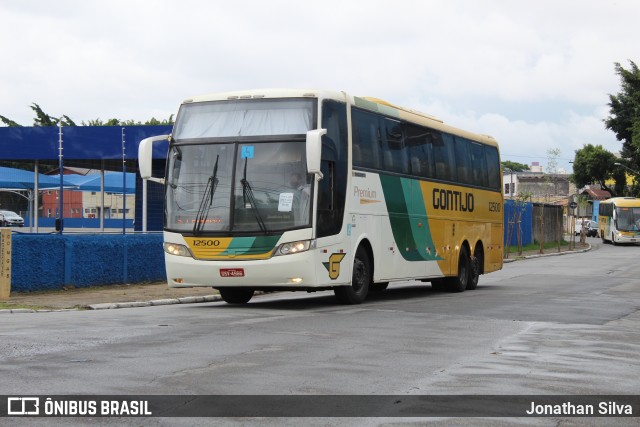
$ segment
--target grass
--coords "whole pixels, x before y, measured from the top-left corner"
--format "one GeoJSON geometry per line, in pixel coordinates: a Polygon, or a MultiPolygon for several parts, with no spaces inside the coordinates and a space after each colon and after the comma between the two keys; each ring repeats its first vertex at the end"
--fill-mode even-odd
{"type": "Polygon", "coordinates": [[[10,303],[0,302],[0,310],[9,309],[24,309],[39,310],[43,310],[50,309],[50,307],[35,305],[16,304],[10,303]]]}
{"type": "MultiPolygon", "coordinates": [[[[529,244],[522,247],[522,256],[540,253],[540,242],[535,242],[530,244],[529,244]]],[[[543,253],[550,253],[558,251],[558,241],[553,241],[551,242],[545,242],[544,246],[543,253]]],[[[518,250],[517,246],[514,245],[509,247],[509,257],[519,257],[518,250]]],[[[569,250],[570,246],[570,242],[563,239],[560,243],[560,251],[565,251],[569,250]]],[[[575,241],[575,248],[580,247],[579,241],[575,241]]]]}

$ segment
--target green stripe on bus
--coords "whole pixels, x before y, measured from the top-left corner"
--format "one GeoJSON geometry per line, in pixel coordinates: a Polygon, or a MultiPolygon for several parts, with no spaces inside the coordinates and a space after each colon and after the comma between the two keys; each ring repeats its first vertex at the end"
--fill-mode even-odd
{"type": "Polygon", "coordinates": [[[274,236],[242,237],[233,238],[227,249],[220,255],[228,255],[233,254],[238,255],[263,254],[272,250],[282,235],[276,235],[274,236]]]}
{"type": "Polygon", "coordinates": [[[393,236],[399,251],[405,260],[410,261],[438,260],[443,258],[437,256],[430,230],[424,202],[419,184],[409,179],[385,175],[379,175],[381,182],[393,236]]]}

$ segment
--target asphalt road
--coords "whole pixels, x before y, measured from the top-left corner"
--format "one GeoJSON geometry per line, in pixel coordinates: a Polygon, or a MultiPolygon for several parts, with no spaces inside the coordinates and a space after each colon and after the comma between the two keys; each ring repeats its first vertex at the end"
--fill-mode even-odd
{"type": "MultiPolygon", "coordinates": [[[[332,293],[282,293],[256,297],[246,306],[231,306],[221,302],[112,310],[35,313],[3,316],[0,326],[0,395],[122,394],[219,395],[240,394],[307,395],[311,394],[406,395],[454,394],[477,395],[586,395],[640,395],[640,262],[640,246],[605,246],[590,238],[595,248],[590,252],[507,263],[502,271],[482,276],[477,290],[456,294],[438,293],[419,282],[397,283],[358,306],[338,306],[332,293]]],[[[494,419],[474,420],[460,418],[455,425],[636,425],[629,419],[572,419],[530,418],[523,421],[494,419]]],[[[303,425],[396,425],[416,421],[408,419],[304,419],[303,425]]],[[[97,420],[101,424],[166,425],[210,425],[212,420],[151,418],[142,423],[133,419],[97,420]]],[[[241,425],[282,425],[282,419],[224,419],[218,419],[216,424],[241,425]]],[[[429,425],[447,425],[451,420],[430,419],[429,425]]],[[[34,425],[56,425],[45,419],[32,419],[34,425]]]]}

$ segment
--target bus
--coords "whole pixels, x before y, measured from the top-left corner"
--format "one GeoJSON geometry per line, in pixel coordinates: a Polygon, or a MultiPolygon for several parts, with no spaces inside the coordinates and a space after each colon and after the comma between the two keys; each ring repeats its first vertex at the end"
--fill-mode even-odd
{"type": "Polygon", "coordinates": [[[164,244],[167,279],[170,287],[211,287],[217,289],[225,302],[235,304],[247,303],[257,291],[304,291],[333,290],[340,303],[355,304],[363,302],[369,292],[385,290],[389,282],[416,280],[430,283],[435,290],[455,292],[475,289],[480,275],[502,269],[503,233],[503,195],[498,143],[491,137],[456,129],[431,116],[374,98],[356,97],[334,90],[250,90],[195,97],[182,102],[171,134],[145,139],[139,145],[139,164],[141,177],[165,183],[164,244]],[[165,178],[151,177],[152,144],[163,139],[169,141],[165,178]]]}
{"type": "Polygon", "coordinates": [[[603,242],[609,241],[615,245],[619,243],[636,243],[640,242],[640,199],[629,197],[617,197],[601,201],[599,205],[598,218],[598,229],[603,242]]]}

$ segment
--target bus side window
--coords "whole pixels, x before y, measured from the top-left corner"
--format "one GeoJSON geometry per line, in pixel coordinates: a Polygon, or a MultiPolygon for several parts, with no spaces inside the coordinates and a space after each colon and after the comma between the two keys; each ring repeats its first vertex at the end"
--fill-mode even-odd
{"type": "Polygon", "coordinates": [[[432,142],[436,168],[436,179],[455,182],[457,179],[456,162],[453,143],[453,137],[448,134],[444,134],[438,131],[431,130],[431,138],[432,142]]]}
{"type": "Polygon", "coordinates": [[[472,143],[470,145],[471,159],[473,167],[472,173],[473,175],[473,181],[476,185],[484,187],[488,187],[488,173],[486,160],[482,144],[472,143]]]}
{"type": "Polygon", "coordinates": [[[497,148],[488,146],[485,146],[484,149],[486,157],[487,168],[488,172],[488,186],[492,189],[500,189],[501,187],[500,167],[499,156],[497,148]]]}
{"type": "Polygon", "coordinates": [[[409,124],[406,127],[406,144],[410,161],[410,173],[416,176],[428,178],[432,178],[436,175],[434,173],[435,168],[433,160],[432,146],[428,140],[429,130],[417,126],[409,124]]]}
{"type": "Polygon", "coordinates": [[[353,119],[353,145],[354,165],[363,167],[376,169],[380,167],[379,152],[380,146],[379,121],[377,117],[373,114],[355,109],[353,109],[352,117],[353,119]]]}
{"type": "Polygon", "coordinates": [[[391,119],[385,118],[383,122],[384,124],[384,132],[380,132],[384,136],[382,141],[382,150],[384,154],[384,169],[387,171],[401,173],[408,173],[408,165],[407,154],[403,142],[402,128],[400,122],[391,119]]]}
{"type": "Polygon", "coordinates": [[[459,182],[465,184],[472,184],[471,174],[472,166],[469,150],[469,141],[464,138],[459,137],[455,137],[455,148],[456,156],[457,174],[459,182]]]}

